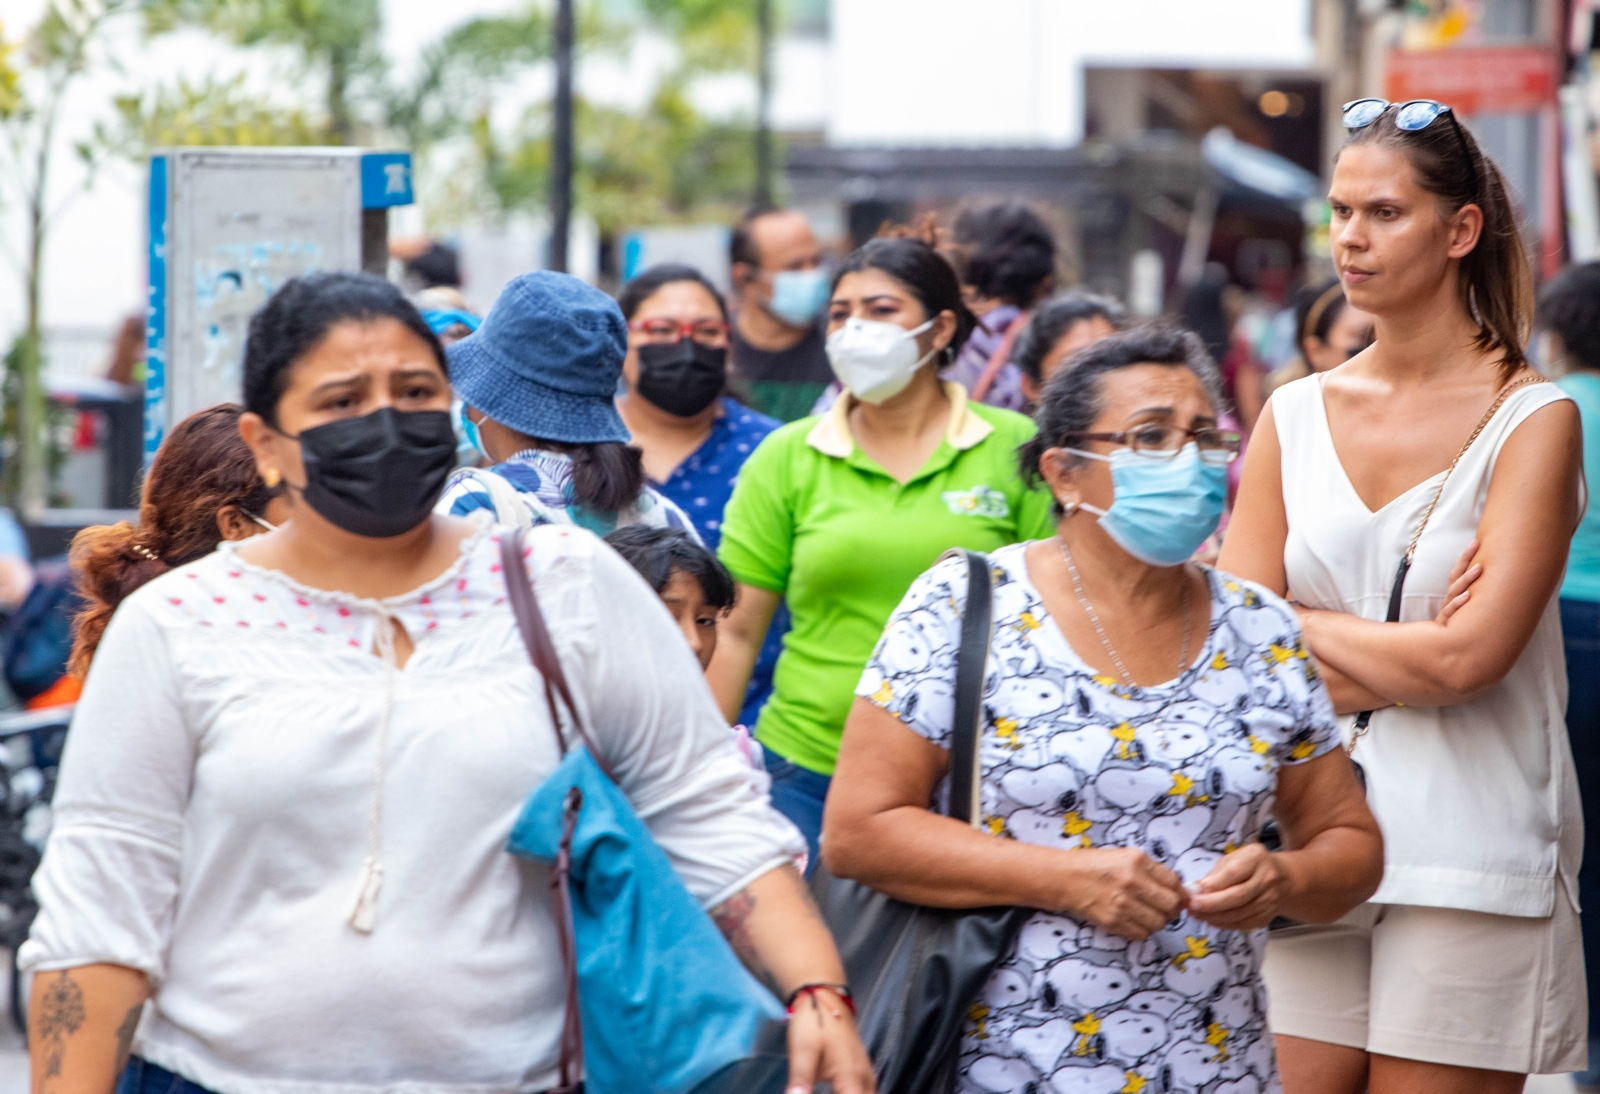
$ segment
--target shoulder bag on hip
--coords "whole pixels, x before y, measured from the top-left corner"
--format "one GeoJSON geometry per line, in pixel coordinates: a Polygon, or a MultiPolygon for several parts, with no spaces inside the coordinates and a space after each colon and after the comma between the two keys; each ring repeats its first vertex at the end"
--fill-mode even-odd
{"type": "MultiPolygon", "coordinates": [[[[858,1029],[877,1073],[879,1094],[935,1094],[953,1089],[959,1047],[971,1004],[1034,910],[1023,906],[970,909],[930,908],[898,900],[853,881],[835,877],[819,862],[811,882],[812,891],[837,942],[858,1011],[858,1029]]],[[[968,592],[957,665],[950,763],[948,816],[976,826],[981,821],[979,743],[982,713],[981,696],[990,641],[992,580],[987,556],[963,550],[968,569],[968,592]]]]}
{"type": "Polygon", "coordinates": [[[558,1094],[782,1094],[788,1071],[783,1005],[744,968],[723,936],[687,889],[618,786],[582,720],[530,584],[523,557],[523,529],[504,529],[502,533],[502,565],[509,601],[530,658],[540,675],[562,762],[526,802],[509,839],[510,852],[549,864],[552,906],[565,984],[558,1094]],[[568,752],[557,697],[567,712],[578,742],[568,752]]]}

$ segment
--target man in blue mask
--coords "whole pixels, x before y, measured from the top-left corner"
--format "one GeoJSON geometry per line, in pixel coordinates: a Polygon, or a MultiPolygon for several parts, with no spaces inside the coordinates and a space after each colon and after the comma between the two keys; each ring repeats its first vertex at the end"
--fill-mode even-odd
{"type": "Polygon", "coordinates": [[[754,410],[786,422],[806,416],[833,376],[828,363],[819,319],[828,300],[829,284],[818,242],[807,219],[800,212],[767,207],[750,210],[733,228],[730,240],[730,274],[737,310],[731,343],[731,369],[750,386],[754,410]]]}

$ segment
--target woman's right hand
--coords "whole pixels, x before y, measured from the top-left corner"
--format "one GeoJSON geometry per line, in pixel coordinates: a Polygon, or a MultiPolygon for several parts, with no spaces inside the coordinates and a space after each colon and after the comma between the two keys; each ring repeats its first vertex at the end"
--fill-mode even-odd
{"type": "Polygon", "coordinates": [[[1142,941],[1166,925],[1187,906],[1189,895],[1178,874],[1134,848],[1085,848],[1065,852],[1066,886],[1058,909],[1113,934],[1135,941],[1142,941]]]}

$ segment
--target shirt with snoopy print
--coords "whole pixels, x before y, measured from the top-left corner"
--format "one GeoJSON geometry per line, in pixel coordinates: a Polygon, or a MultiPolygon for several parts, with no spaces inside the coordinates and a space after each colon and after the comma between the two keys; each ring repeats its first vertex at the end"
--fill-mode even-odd
{"type": "MultiPolygon", "coordinates": [[[[985,676],[980,746],[982,823],[993,835],[1057,848],[1134,847],[1175,870],[1189,886],[1203,878],[1224,854],[1255,839],[1271,810],[1279,767],[1320,757],[1340,744],[1334,712],[1287,603],[1258,586],[1209,569],[1210,620],[1200,652],[1175,679],[1153,687],[1130,687],[1084,664],[1066,641],[1029,580],[1021,542],[992,554],[993,636],[985,676]]],[[[1259,969],[1266,932],[1225,931],[1183,914],[1143,943],[1128,941],[1063,914],[1034,914],[971,1008],[961,1050],[959,1092],[981,1094],[1263,1094],[1279,1089],[1259,969]]],[[[944,560],[915,581],[888,623],[856,691],[935,744],[949,747],[956,659],[966,595],[965,559],[944,560]]]]}

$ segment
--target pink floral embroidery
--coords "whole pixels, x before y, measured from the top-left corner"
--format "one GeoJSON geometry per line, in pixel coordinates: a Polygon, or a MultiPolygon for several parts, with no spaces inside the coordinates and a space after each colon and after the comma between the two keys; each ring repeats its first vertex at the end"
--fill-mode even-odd
{"type": "Polygon", "coordinates": [[[348,618],[351,614],[350,609],[344,606],[339,606],[337,610],[338,615],[342,618],[348,618]]]}
{"type": "Polygon", "coordinates": [[[225,597],[218,595],[213,597],[214,602],[220,604],[225,602],[225,597]]]}
{"type": "Polygon", "coordinates": [[[501,570],[501,565],[498,563],[493,563],[489,568],[489,572],[494,573],[499,573],[501,570]]]}
{"type": "Polygon", "coordinates": [[[353,647],[360,648],[360,644],[358,640],[353,638],[349,640],[349,645],[353,647]]]}
{"type": "Polygon", "coordinates": [[[252,595],[256,601],[264,603],[266,602],[267,598],[264,594],[256,593],[252,595]]]}
{"type": "Polygon", "coordinates": [[[241,572],[237,571],[231,571],[227,574],[230,578],[237,579],[242,576],[241,572]]]}
{"type": "Polygon", "coordinates": [[[309,607],[310,605],[308,600],[303,597],[296,597],[296,602],[298,606],[305,607],[309,607]]]}
{"type": "Polygon", "coordinates": [[[457,580],[456,587],[458,592],[465,592],[468,586],[467,578],[463,577],[457,580]]]}
{"type": "Polygon", "coordinates": [[[174,605],[181,605],[183,602],[181,598],[173,597],[169,598],[169,602],[174,605]]]}
{"type": "Polygon", "coordinates": [[[250,623],[245,620],[239,620],[237,624],[241,627],[249,627],[250,623]]]}

